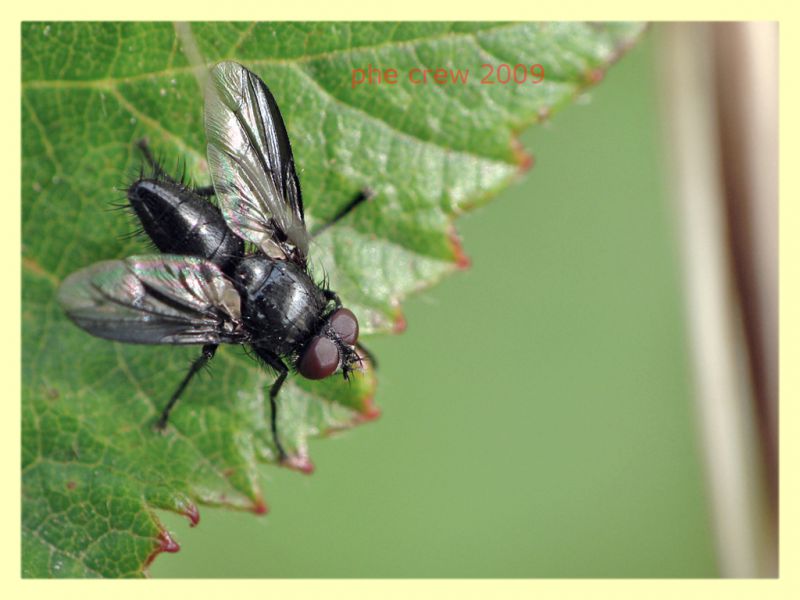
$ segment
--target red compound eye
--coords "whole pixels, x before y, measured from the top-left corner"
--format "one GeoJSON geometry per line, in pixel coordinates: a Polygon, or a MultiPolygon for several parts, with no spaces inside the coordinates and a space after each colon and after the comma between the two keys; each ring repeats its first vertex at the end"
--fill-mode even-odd
{"type": "Polygon", "coordinates": [[[355,345],[358,338],[359,330],[358,322],[354,314],[349,310],[345,308],[340,308],[331,316],[330,321],[331,327],[344,343],[351,346],[355,345]]]}
{"type": "Polygon", "coordinates": [[[338,349],[335,343],[326,337],[318,336],[313,339],[304,352],[297,366],[299,373],[305,377],[312,380],[321,379],[327,377],[335,372],[338,366],[340,358],[338,349]]]}

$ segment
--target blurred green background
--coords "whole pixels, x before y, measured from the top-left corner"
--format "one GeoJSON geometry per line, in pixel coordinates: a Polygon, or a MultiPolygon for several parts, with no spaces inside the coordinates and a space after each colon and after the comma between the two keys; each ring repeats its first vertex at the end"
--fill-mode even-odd
{"type": "Polygon", "coordinates": [[[264,466],[264,493],[272,512],[265,517],[201,507],[202,523],[192,530],[181,516],[160,515],[183,547],[177,555],[160,555],[149,571],[155,577],[707,577],[717,576],[694,420],[677,257],[669,207],[665,194],[652,36],[647,35],[587,97],[521,137],[536,159],[534,169],[493,203],[457,223],[473,265],[405,304],[408,329],[404,335],[367,340],[380,360],[378,402],[384,411],[380,420],[310,447],[318,471],[311,477],[264,466]]]}

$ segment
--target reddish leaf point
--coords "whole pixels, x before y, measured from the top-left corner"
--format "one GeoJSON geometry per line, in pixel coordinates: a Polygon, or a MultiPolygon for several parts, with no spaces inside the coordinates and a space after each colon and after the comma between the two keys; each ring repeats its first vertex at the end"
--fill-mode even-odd
{"type": "Polygon", "coordinates": [[[400,309],[397,309],[394,317],[393,332],[397,334],[403,333],[407,327],[407,323],[405,318],[400,309]]]}
{"type": "Polygon", "coordinates": [[[602,81],[605,75],[605,70],[601,68],[595,68],[587,71],[584,76],[586,80],[589,84],[594,85],[602,81]]]}
{"type": "MultiPolygon", "coordinates": [[[[534,164],[534,157],[525,148],[516,135],[512,141],[512,149],[516,163],[519,165],[519,173],[522,174],[530,170],[534,164]]],[[[543,120],[549,116],[549,111],[547,108],[539,109],[539,119],[543,120]]]]}
{"type": "Polygon", "coordinates": [[[179,551],[180,547],[165,529],[162,529],[158,535],[158,540],[159,544],[147,558],[145,562],[145,567],[149,566],[158,555],[164,552],[175,553],[179,551]]]}
{"type": "Polygon", "coordinates": [[[197,506],[193,504],[189,504],[180,512],[189,519],[190,527],[195,527],[199,523],[200,519],[200,515],[197,506]]]}
{"type": "Polygon", "coordinates": [[[367,422],[375,420],[381,416],[381,410],[374,402],[374,396],[371,395],[364,399],[364,405],[361,411],[357,422],[367,422]]]}
{"type": "Polygon", "coordinates": [[[297,455],[293,456],[288,456],[281,464],[286,467],[306,474],[311,474],[314,472],[315,468],[313,463],[307,455],[297,455]]]}
{"type": "Polygon", "coordinates": [[[451,245],[457,268],[464,270],[471,266],[471,261],[465,253],[460,239],[457,234],[455,228],[451,228],[449,234],[449,238],[451,245]]]}
{"type": "Polygon", "coordinates": [[[259,494],[256,499],[253,508],[253,512],[258,515],[264,515],[268,513],[269,509],[264,500],[262,496],[259,494]]]}

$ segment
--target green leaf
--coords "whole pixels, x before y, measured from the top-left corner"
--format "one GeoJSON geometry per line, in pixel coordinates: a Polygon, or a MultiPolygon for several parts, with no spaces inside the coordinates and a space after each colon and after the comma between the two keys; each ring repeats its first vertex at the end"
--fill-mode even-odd
{"type": "MultiPolygon", "coordinates": [[[[515,132],[547,117],[601,77],[604,70],[642,31],[638,24],[361,23],[193,24],[180,37],[169,23],[27,23],[23,25],[23,575],[27,577],[139,577],[156,554],[178,548],[153,513],[157,508],[178,511],[197,521],[196,502],[265,512],[256,469],[258,461],[275,462],[264,399],[272,378],[236,347],[221,348],[212,364],[213,376],[193,381],[164,435],[153,432],[152,423],[199,349],[123,345],[95,339],[69,323],[55,302],[56,289],[66,275],[96,261],[144,252],[143,241],[122,237],[134,227],[121,213],[107,210],[138,172],[141,161],[133,143],[144,136],[169,165],[181,160],[197,184],[209,184],[204,154],[201,88],[185,48],[193,46],[207,64],[234,58],[255,71],[271,86],[285,117],[300,170],[309,226],[326,221],[364,186],[377,192],[375,199],[320,236],[311,250],[314,273],[327,273],[334,288],[359,317],[365,334],[402,330],[401,299],[467,264],[452,223],[454,216],[485,201],[531,163],[515,141],[515,132]],[[487,65],[544,65],[544,82],[481,84],[487,65]],[[410,69],[469,69],[468,82],[411,84],[410,69]],[[353,69],[396,69],[399,82],[352,86],[353,69]]],[[[374,373],[367,371],[348,384],[335,378],[316,383],[293,377],[280,396],[280,429],[296,469],[311,471],[306,441],[376,417],[374,373]]]]}

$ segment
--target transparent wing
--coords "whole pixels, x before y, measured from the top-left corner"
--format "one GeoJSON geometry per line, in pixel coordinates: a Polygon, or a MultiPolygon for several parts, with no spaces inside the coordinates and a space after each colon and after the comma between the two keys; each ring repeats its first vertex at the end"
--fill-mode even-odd
{"type": "Polygon", "coordinates": [[[261,79],[237,62],[221,62],[211,70],[205,105],[205,123],[208,145],[208,163],[220,207],[230,228],[241,237],[258,245],[268,256],[306,260],[310,237],[305,226],[301,194],[289,140],[279,109],[270,91],[261,79]]]}
{"type": "Polygon", "coordinates": [[[70,319],[87,332],[102,338],[131,343],[156,344],[188,344],[233,343],[243,341],[244,335],[240,327],[240,297],[233,285],[214,264],[198,258],[164,255],[131,257],[127,259],[99,262],[66,277],[59,290],[58,300],[70,319]]]}

